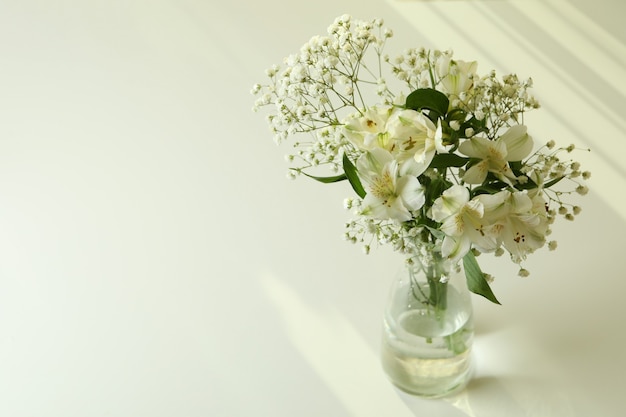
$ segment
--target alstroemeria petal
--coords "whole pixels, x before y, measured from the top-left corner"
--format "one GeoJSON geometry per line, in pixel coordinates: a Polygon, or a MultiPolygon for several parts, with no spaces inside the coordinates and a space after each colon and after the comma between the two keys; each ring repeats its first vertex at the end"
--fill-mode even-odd
{"type": "Polygon", "coordinates": [[[416,168],[417,172],[423,173],[429,166],[433,159],[435,155],[436,151],[434,143],[434,139],[428,139],[428,142],[425,148],[423,153],[419,154],[415,154],[416,168]]]}
{"type": "Polygon", "coordinates": [[[454,237],[446,236],[443,241],[442,246],[442,256],[450,259],[455,262],[461,259],[470,250],[471,246],[471,241],[464,236],[454,237]]]}
{"type": "Polygon", "coordinates": [[[400,177],[397,182],[397,189],[404,204],[409,210],[416,210],[422,207],[425,202],[425,196],[423,187],[415,177],[406,176],[404,177],[400,177]]]}
{"type": "Polygon", "coordinates": [[[462,206],[466,204],[469,200],[469,191],[463,186],[456,185],[445,190],[439,198],[437,198],[433,204],[431,211],[431,218],[437,222],[441,222],[447,218],[460,210],[462,206]]]}
{"type": "Polygon", "coordinates": [[[434,139],[435,141],[436,151],[439,153],[447,153],[452,149],[454,145],[453,144],[447,145],[447,146],[443,144],[443,135],[442,126],[440,122],[437,125],[437,130],[436,130],[434,139]]]}
{"type": "Polygon", "coordinates": [[[526,126],[522,125],[515,125],[508,129],[498,140],[502,142],[506,145],[507,152],[506,159],[509,161],[520,161],[530,154],[534,146],[532,138],[528,135],[526,126]]]}
{"type": "Polygon", "coordinates": [[[472,158],[484,158],[488,155],[490,147],[492,147],[494,142],[487,138],[481,137],[471,137],[473,138],[464,141],[460,144],[458,150],[463,154],[472,158]]]}
{"type": "Polygon", "coordinates": [[[378,146],[381,141],[385,143],[386,137],[386,124],[394,108],[391,106],[373,106],[365,110],[364,114],[356,113],[349,116],[344,121],[344,126],[343,133],[348,140],[360,149],[365,150],[378,146]]]}
{"type": "Polygon", "coordinates": [[[417,210],[423,205],[425,200],[423,188],[415,176],[401,176],[398,162],[389,151],[381,148],[377,148],[363,154],[357,161],[356,165],[358,174],[367,192],[363,202],[363,214],[380,219],[392,219],[400,221],[409,221],[412,217],[411,210],[417,210]]]}
{"type": "Polygon", "coordinates": [[[467,170],[463,176],[464,181],[470,184],[479,184],[483,183],[487,176],[489,169],[489,160],[482,160],[472,166],[467,170]]]}
{"type": "MultiPolygon", "coordinates": [[[[392,149],[389,149],[396,157],[401,162],[407,159],[413,158],[419,163],[428,159],[426,163],[429,164],[432,157],[427,158],[428,154],[433,153],[435,148],[434,138],[436,134],[436,126],[423,113],[409,109],[405,109],[396,112],[391,116],[387,124],[389,138],[392,149]]],[[[419,172],[421,173],[426,169],[427,165],[419,172]]]]}

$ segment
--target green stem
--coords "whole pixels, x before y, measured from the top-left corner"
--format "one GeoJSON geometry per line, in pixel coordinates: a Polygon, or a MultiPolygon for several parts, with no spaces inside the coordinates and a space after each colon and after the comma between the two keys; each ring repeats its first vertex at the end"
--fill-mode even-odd
{"type": "MultiPolygon", "coordinates": [[[[419,256],[413,258],[415,264],[414,269],[409,269],[411,293],[414,298],[428,309],[428,314],[432,314],[434,319],[443,326],[446,318],[448,303],[448,272],[444,266],[444,259],[442,259],[441,254],[435,250],[431,253],[432,257],[428,263],[423,263],[419,256]],[[415,274],[416,271],[421,271],[422,279],[425,275],[426,282],[419,282],[415,274]]],[[[447,348],[456,355],[467,351],[466,339],[467,334],[465,329],[461,329],[455,333],[443,336],[447,348]]],[[[429,337],[425,337],[426,343],[433,343],[433,338],[429,337]]],[[[422,236],[422,238],[426,243],[430,237],[422,236]]]]}
{"type": "Polygon", "coordinates": [[[448,287],[447,282],[442,282],[442,277],[444,277],[444,272],[441,267],[442,260],[439,255],[434,254],[434,262],[430,265],[428,267],[425,272],[430,291],[429,303],[434,307],[436,315],[440,317],[447,308],[447,291],[448,287]]]}

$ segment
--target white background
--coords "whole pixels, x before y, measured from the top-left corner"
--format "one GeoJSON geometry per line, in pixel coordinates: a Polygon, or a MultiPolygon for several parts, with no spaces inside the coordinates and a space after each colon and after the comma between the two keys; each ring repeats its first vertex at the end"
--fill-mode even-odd
{"type": "Polygon", "coordinates": [[[0,417],[138,416],[419,416],[617,416],[623,414],[625,284],[626,258],[622,247],[626,224],[623,196],[626,187],[625,155],[626,39],[617,17],[625,11],[622,2],[596,1],[593,9],[582,0],[522,1],[311,1],[89,0],[0,1],[0,417]],[[544,107],[526,120],[535,139],[593,148],[579,157],[594,174],[589,195],[580,201],[584,211],[575,221],[555,225],[556,252],[540,251],[526,264],[532,275],[522,280],[513,264],[485,256],[480,259],[483,268],[497,277],[492,287],[503,304],[499,307],[475,296],[477,376],[464,393],[446,400],[426,401],[397,392],[386,380],[378,363],[380,319],[390,281],[400,260],[385,247],[368,256],[340,239],[347,214],[341,204],[350,191],[346,184],[324,185],[305,180],[287,181],[283,150],[274,145],[262,115],[252,113],[251,85],[265,80],[264,69],[281,60],[345,12],[364,19],[382,17],[395,33],[389,51],[393,54],[409,47],[453,48],[458,59],[479,60],[479,71],[514,72],[535,79],[535,92],[544,107]]]}

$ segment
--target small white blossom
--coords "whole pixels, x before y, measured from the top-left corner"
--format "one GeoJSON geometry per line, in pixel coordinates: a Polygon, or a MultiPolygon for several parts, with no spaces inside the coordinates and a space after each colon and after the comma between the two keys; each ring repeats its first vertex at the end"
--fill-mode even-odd
{"type": "MultiPolygon", "coordinates": [[[[254,84],[249,92],[255,96],[253,111],[267,110],[266,120],[272,136],[277,144],[290,143],[294,149],[285,159],[290,166],[288,178],[312,177],[323,182],[347,181],[356,194],[344,200],[344,207],[355,217],[345,223],[344,240],[362,245],[363,252],[370,253],[372,243],[388,245],[412,262],[430,266],[435,264],[435,253],[446,258],[442,272],[436,277],[440,283],[447,283],[449,273],[467,253],[478,255],[491,252],[498,257],[508,251],[513,262],[520,264],[530,254],[545,245],[555,219],[573,220],[582,210],[566,200],[572,194],[586,195],[589,191],[585,182],[592,175],[569,157],[575,146],[558,147],[553,139],[536,150],[524,124],[526,112],[541,107],[531,92],[532,79],[521,79],[515,74],[497,75],[494,70],[479,75],[477,62],[454,59],[452,51],[427,50],[421,47],[409,48],[398,57],[390,57],[383,51],[393,32],[379,19],[364,21],[344,15],[335,19],[324,34],[312,37],[297,51],[266,70],[267,82],[254,84]],[[317,173],[325,168],[329,176],[317,173]]],[[[555,240],[546,243],[550,251],[557,247],[555,240]]],[[[520,266],[519,276],[528,276],[528,271],[520,266]]],[[[488,283],[494,278],[483,274],[488,283]]]]}
{"type": "Polygon", "coordinates": [[[413,175],[402,175],[397,160],[386,150],[379,148],[367,152],[361,156],[357,162],[358,173],[365,184],[368,192],[363,202],[363,214],[380,219],[392,219],[402,221],[409,221],[412,217],[411,211],[417,210],[423,205],[425,200],[423,187],[413,175]]]}
{"type": "Polygon", "coordinates": [[[587,187],[583,185],[578,185],[580,186],[576,187],[576,192],[579,194],[584,196],[585,195],[588,193],[588,189],[587,187]]]}
{"type": "Polygon", "coordinates": [[[432,207],[431,218],[437,222],[442,223],[441,230],[446,235],[442,245],[442,255],[449,257],[454,260],[459,260],[469,251],[473,244],[483,251],[494,251],[497,245],[495,238],[485,233],[485,229],[488,224],[484,215],[485,209],[481,198],[470,199],[468,190],[462,186],[452,186],[441,195],[434,203],[432,207]]]}
{"type": "Polygon", "coordinates": [[[502,135],[497,140],[493,141],[483,137],[474,137],[462,143],[459,147],[460,152],[472,158],[479,158],[481,161],[470,167],[466,172],[463,179],[470,184],[481,184],[486,178],[488,173],[492,172],[501,180],[512,185],[512,181],[516,181],[516,177],[509,166],[508,161],[518,161],[528,156],[533,146],[532,138],[526,132],[526,127],[522,125],[517,125],[510,128],[502,135]]]}

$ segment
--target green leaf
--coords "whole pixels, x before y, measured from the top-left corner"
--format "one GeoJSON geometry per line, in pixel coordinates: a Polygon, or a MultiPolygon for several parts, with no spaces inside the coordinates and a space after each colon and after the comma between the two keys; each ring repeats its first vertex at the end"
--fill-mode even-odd
{"type": "Polygon", "coordinates": [[[486,280],[474,255],[471,250],[463,257],[463,263],[465,271],[468,288],[471,292],[480,295],[497,304],[501,304],[496,298],[486,280]]]}
{"type": "Polygon", "coordinates": [[[532,179],[528,178],[527,182],[522,184],[523,183],[516,184],[515,187],[516,189],[521,190],[529,190],[533,189],[538,188],[538,186],[532,179]]]}
{"type": "Polygon", "coordinates": [[[475,135],[476,134],[487,131],[486,125],[486,121],[487,119],[485,118],[481,120],[474,118],[476,117],[471,117],[469,120],[462,124],[461,129],[459,130],[464,131],[468,128],[471,127],[474,131],[475,135]]]}
{"type": "Polygon", "coordinates": [[[336,176],[328,177],[320,177],[311,175],[306,173],[300,170],[301,174],[302,174],[308,177],[323,183],[333,183],[345,180],[348,178],[345,174],[341,174],[336,176]]]}
{"type": "Polygon", "coordinates": [[[456,120],[454,121],[462,122],[466,120],[467,114],[464,110],[457,108],[452,108],[448,113],[446,119],[449,121],[456,120]]]}
{"type": "Polygon", "coordinates": [[[444,191],[452,186],[451,182],[440,177],[439,177],[434,180],[428,181],[424,184],[425,192],[426,206],[429,207],[433,204],[435,200],[441,196],[444,191]]]}
{"type": "Polygon", "coordinates": [[[352,187],[356,193],[360,198],[365,198],[366,193],[357,174],[356,168],[344,152],[343,159],[343,168],[346,176],[352,187]]]}
{"type": "Polygon", "coordinates": [[[464,166],[468,163],[470,159],[465,157],[460,156],[456,154],[444,153],[440,154],[436,154],[431,162],[430,167],[435,168],[460,167],[464,166]]]}
{"type": "Polygon", "coordinates": [[[446,236],[445,235],[441,230],[427,225],[425,226],[428,230],[435,238],[442,239],[446,236]]]}
{"type": "Polygon", "coordinates": [[[548,188],[552,186],[561,181],[564,177],[565,176],[560,176],[562,177],[558,177],[548,182],[543,185],[543,188],[548,188]]]}
{"type": "Polygon", "coordinates": [[[523,167],[523,165],[522,161],[511,161],[509,162],[509,166],[518,176],[520,172],[520,171],[523,167]]]}
{"type": "Polygon", "coordinates": [[[425,88],[421,89],[417,89],[408,95],[406,101],[406,108],[407,108],[419,111],[426,109],[434,113],[435,119],[442,117],[447,113],[449,105],[449,98],[443,93],[431,88],[425,88]]]}

